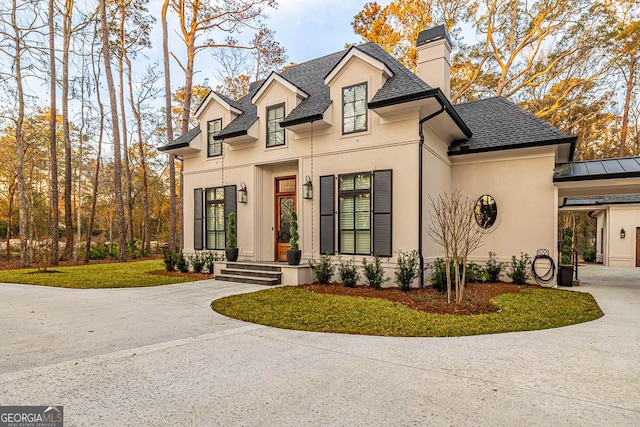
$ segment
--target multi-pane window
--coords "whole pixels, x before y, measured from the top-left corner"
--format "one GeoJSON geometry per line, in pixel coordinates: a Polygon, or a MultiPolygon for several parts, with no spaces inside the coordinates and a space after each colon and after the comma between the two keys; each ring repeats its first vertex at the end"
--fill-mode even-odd
{"type": "Polygon", "coordinates": [[[205,207],[206,221],[206,249],[224,249],[226,244],[225,239],[225,223],[224,204],[225,194],[224,187],[206,189],[206,203],[205,207]]]}
{"type": "Polygon", "coordinates": [[[281,146],[285,144],[285,129],[279,126],[280,122],[284,119],[285,111],[285,104],[279,104],[271,107],[267,107],[267,141],[266,143],[267,147],[281,146]]]}
{"type": "Polygon", "coordinates": [[[340,253],[349,254],[367,255],[371,254],[371,172],[366,172],[339,176],[338,185],[339,213],[339,239],[340,253]]]}
{"type": "Polygon", "coordinates": [[[222,127],[222,119],[212,120],[207,122],[207,136],[208,146],[207,153],[208,157],[218,156],[222,155],[222,141],[218,140],[217,142],[213,137],[221,131],[222,127]]]}
{"type": "Polygon", "coordinates": [[[367,130],[367,109],[366,105],[367,99],[367,82],[343,88],[343,134],[363,131],[367,130]]]}

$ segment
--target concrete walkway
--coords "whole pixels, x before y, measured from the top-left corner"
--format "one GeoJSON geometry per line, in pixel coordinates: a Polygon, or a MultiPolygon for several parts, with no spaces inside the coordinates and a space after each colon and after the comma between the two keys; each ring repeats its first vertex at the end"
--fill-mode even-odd
{"type": "Polygon", "coordinates": [[[0,405],[43,405],[52,403],[64,406],[66,426],[228,425],[249,426],[303,425],[358,426],[385,425],[519,425],[640,426],[640,269],[616,269],[591,266],[581,269],[582,286],[575,289],[593,293],[607,315],[593,322],[552,330],[456,338],[391,338],[312,333],[274,329],[228,319],[209,310],[210,300],[229,294],[255,290],[261,287],[211,281],[137,289],[69,290],[0,283],[0,405]]]}

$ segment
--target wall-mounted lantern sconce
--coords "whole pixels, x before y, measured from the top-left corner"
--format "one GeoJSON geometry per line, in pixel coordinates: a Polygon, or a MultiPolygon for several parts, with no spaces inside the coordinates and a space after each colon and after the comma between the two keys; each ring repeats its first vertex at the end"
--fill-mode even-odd
{"type": "Polygon", "coordinates": [[[238,191],[238,202],[241,203],[246,204],[247,202],[247,192],[246,185],[243,181],[240,185],[240,189],[238,191]]]}
{"type": "Polygon", "coordinates": [[[311,178],[307,175],[305,179],[306,181],[303,185],[303,199],[311,200],[313,196],[313,193],[312,182],[311,178]]]}
{"type": "Polygon", "coordinates": [[[624,229],[625,228],[621,228],[620,233],[620,238],[623,239],[626,237],[626,233],[624,229]]]}

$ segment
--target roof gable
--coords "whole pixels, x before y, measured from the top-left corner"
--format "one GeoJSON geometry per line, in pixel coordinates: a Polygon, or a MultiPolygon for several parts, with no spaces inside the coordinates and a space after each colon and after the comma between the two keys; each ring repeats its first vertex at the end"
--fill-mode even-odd
{"type": "Polygon", "coordinates": [[[285,78],[281,75],[275,72],[271,72],[269,76],[262,84],[259,88],[254,94],[251,98],[251,103],[256,104],[262,96],[266,93],[270,86],[276,82],[280,84],[300,98],[304,99],[308,97],[309,94],[296,85],[285,78]]]}
{"type": "Polygon", "coordinates": [[[379,59],[372,56],[364,51],[359,49],[356,47],[351,47],[335,66],[331,69],[324,79],[324,84],[330,86],[333,80],[337,77],[344,67],[356,58],[377,69],[382,73],[385,78],[391,78],[394,74],[387,64],[379,59]]]}
{"type": "Polygon", "coordinates": [[[238,115],[243,112],[238,103],[223,95],[219,93],[212,90],[197,108],[194,114],[195,118],[199,118],[206,108],[211,102],[216,102],[223,106],[226,109],[238,115]]]}

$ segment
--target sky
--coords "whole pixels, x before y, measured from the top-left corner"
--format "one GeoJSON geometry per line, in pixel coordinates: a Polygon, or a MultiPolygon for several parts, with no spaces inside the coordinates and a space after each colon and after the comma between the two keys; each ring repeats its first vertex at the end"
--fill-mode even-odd
{"type": "MultiPolygon", "coordinates": [[[[267,17],[264,21],[267,27],[275,31],[275,38],[286,50],[289,62],[301,63],[344,49],[346,44],[362,41],[354,32],[351,25],[355,15],[364,7],[368,0],[278,0],[277,8],[264,8],[267,17]]],[[[160,12],[162,0],[151,0],[149,9],[157,18],[152,33],[152,50],[147,54],[151,61],[162,61],[162,37],[160,21],[160,12]]],[[[204,51],[196,57],[195,69],[199,71],[194,77],[194,83],[201,83],[208,78],[210,87],[216,86],[215,60],[204,51]]],[[[182,85],[184,77],[176,62],[171,60],[172,87],[174,89],[182,85]]],[[[170,49],[180,57],[184,56],[184,46],[175,33],[170,33],[170,49]]],[[[378,4],[385,5],[392,0],[378,0],[378,4]]]]}

